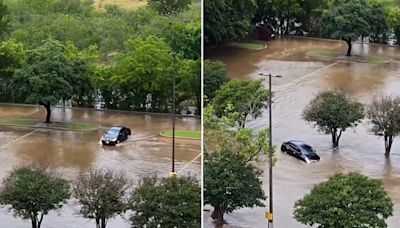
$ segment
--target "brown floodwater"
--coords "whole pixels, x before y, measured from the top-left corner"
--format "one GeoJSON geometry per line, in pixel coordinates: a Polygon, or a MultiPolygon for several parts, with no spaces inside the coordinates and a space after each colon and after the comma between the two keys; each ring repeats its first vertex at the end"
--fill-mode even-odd
{"type": "MultiPolygon", "coordinates": [[[[275,227],[283,228],[306,227],[296,221],[293,217],[293,207],[295,202],[310,191],[316,184],[326,180],[337,172],[359,172],[370,177],[382,179],[385,188],[394,203],[394,215],[387,220],[389,227],[396,228],[400,222],[400,139],[396,137],[389,160],[384,157],[384,143],[382,138],[375,136],[371,133],[368,121],[363,121],[358,127],[346,130],[342,136],[339,150],[332,150],[330,136],[322,134],[316,130],[313,126],[302,119],[302,112],[305,107],[318,92],[333,89],[341,89],[367,105],[375,96],[388,95],[400,95],[400,52],[399,48],[379,45],[354,44],[353,53],[365,55],[382,55],[394,60],[389,64],[371,64],[367,63],[314,59],[305,55],[308,50],[336,50],[345,52],[346,46],[343,42],[306,39],[286,38],[268,42],[268,48],[260,51],[251,51],[222,47],[206,51],[206,57],[224,62],[231,78],[243,80],[259,79],[259,73],[266,73],[281,74],[283,78],[273,78],[274,101],[273,106],[273,143],[279,147],[282,141],[293,139],[304,140],[316,149],[322,160],[318,163],[306,164],[288,155],[277,152],[278,161],[274,170],[274,219],[275,227]]],[[[223,227],[267,227],[267,221],[264,216],[267,207],[241,209],[225,216],[225,220],[229,223],[223,227]]],[[[268,112],[265,111],[262,117],[250,121],[246,126],[256,129],[268,127],[268,112]]],[[[265,162],[263,182],[265,191],[268,196],[268,166],[265,162]]],[[[213,227],[209,211],[204,215],[205,227],[213,227]]]]}
{"type": "MultiPolygon", "coordinates": [[[[160,136],[160,132],[173,128],[170,116],[164,115],[155,115],[137,114],[128,112],[98,111],[83,109],[68,109],[54,108],[52,114],[52,121],[90,122],[102,126],[99,130],[90,132],[83,132],[37,129],[0,126],[0,179],[4,178],[11,169],[26,164],[40,164],[49,166],[55,169],[59,174],[72,181],[80,170],[86,170],[92,168],[101,168],[112,169],[118,172],[124,172],[132,182],[136,183],[142,177],[154,174],[161,176],[168,176],[171,169],[171,140],[160,136]],[[100,137],[109,127],[120,125],[131,127],[133,134],[130,139],[114,147],[101,146],[100,137]]],[[[186,174],[193,175],[200,179],[201,166],[199,158],[190,163],[200,152],[200,140],[185,140],[177,139],[176,144],[176,171],[186,174]]],[[[43,228],[61,228],[94,227],[93,221],[84,219],[77,214],[79,209],[74,200],[70,200],[61,210],[52,212],[43,221],[43,228]]],[[[45,118],[45,111],[42,107],[0,105],[0,119],[13,117],[28,118],[45,118]]],[[[4,207],[0,209],[0,227],[15,228],[30,227],[29,221],[24,221],[19,218],[15,218],[4,207]]],[[[188,117],[177,118],[176,129],[200,130],[200,119],[188,117]]],[[[128,214],[123,217],[116,217],[109,222],[108,226],[112,228],[129,227],[128,214]]]]}

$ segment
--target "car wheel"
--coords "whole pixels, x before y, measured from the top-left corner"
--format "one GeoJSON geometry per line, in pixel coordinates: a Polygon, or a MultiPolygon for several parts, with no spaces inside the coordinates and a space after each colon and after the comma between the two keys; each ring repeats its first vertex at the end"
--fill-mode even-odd
{"type": "Polygon", "coordinates": [[[286,146],[282,145],[281,147],[281,151],[284,152],[286,152],[286,146]]]}

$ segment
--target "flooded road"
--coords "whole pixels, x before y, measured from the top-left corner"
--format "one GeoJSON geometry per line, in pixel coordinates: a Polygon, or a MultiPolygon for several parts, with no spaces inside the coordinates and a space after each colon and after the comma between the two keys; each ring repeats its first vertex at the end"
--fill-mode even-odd
{"type": "MultiPolygon", "coordinates": [[[[54,167],[61,175],[70,180],[74,178],[81,169],[98,168],[107,168],[123,172],[135,183],[142,177],[154,174],[161,176],[168,176],[171,169],[171,139],[158,136],[161,132],[172,128],[172,122],[170,117],[165,115],[149,115],[110,111],[106,112],[83,109],[68,109],[54,108],[52,112],[52,121],[87,122],[95,123],[103,127],[98,130],[90,132],[81,132],[24,128],[20,127],[10,127],[0,126],[0,179],[4,178],[10,170],[19,165],[37,163],[54,167]],[[100,137],[109,127],[122,125],[133,129],[131,138],[115,147],[106,147],[101,145],[100,137]]],[[[177,139],[176,144],[176,170],[182,174],[191,174],[200,178],[201,167],[199,158],[190,163],[200,152],[200,141],[177,139]]],[[[76,214],[80,208],[72,200],[58,212],[51,212],[49,216],[44,218],[43,227],[48,228],[60,228],[91,227],[95,226],[93,221],[84,219],[76,214]]],[[[0,119],[14,117],[43,119],[46,111],[40,107],[0,105],[0,119]]],[[[0,227],[15,228],[30,227],[29,221],[24,221],[19,218],[15,218],[4,208],[0,208],[0,227]]],[[[195,130],[200,130],[200,120],[195,118],[183,117],[177,119],[176,129],[195,130]]],[[[109,221],[109,226],[118,228],[129,227],[128,215],[125,219],[118,217],[109,221]]]]}
{"type": "MultiPolygon", "coordinates": [[[[220,48],[211,50],[205,55],[209,58],[224,62],[227,66],[231,78],[246,80],[259,78],[258,73],[268,73],[284,75],[283,79],[273,79],[274,102],[273,107],[273,143],[278,146],[284,141],[292,139],[304,140],[316,149],[322,160],[317,163],[307,164],[278,151],[277,155],[278,161],[274,169],[274,218],[275,227],[282,228],[289,228],[306,227],[293,219],[293,207],[296,200],[309,193],[313,186],[327,179],[338,172],[347,172],[356,171],[374,178],[382,179],[385,188],[394,203],[394,215],[387,220],[390,228],[398,227],[400,222],[400,139],[396,137],[389,160],[384,157],[384,143],[382,138],[375,136],[369,131],[370,127],[367,121],[353,129],[349,129],[343,133],[338,150],[333,150],[331,145],[330,136],[319,133],[313,126],[302,119],[302,112],[305,107],[318,92],[334,89],[342,89],[367,105],[375,96],[384,95],[400,95],[400,52],[398,48],[381,45],[369,45],[354,44],[353,49],[354,54],[382,55],[394,60],[389,64],[375,64],[329,60],[318,60],[306,56],[307,51],[316,49],[345,51],[346,47],[344,43],[332,41],[323,41],[289,38],[269,42],[267,49],[259,51],[220,48]]],[[[267,221],[263,215],[268,208],[246,208],[234,212],[226,216],[226,220],[229,224],[223,227],[267,227],[267,221]]],[[[258,129],[268,127],[268,113],[264,112],[263,116],[248,123],[247,127],[258,129]]],[[[265,192],[268,193],[268,167],[266,162],[263,179],[265,192]]],[[[205,227],[213,227],[208,211],[205,215],[205,227]]]]}

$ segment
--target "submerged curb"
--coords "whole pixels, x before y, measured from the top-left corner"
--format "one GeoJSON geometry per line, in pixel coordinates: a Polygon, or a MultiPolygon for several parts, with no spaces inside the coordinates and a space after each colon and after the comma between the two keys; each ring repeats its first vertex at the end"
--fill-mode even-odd
{"type": "MultiPolygon", "coordinates": [[[[196,138],[184,137],[179,136],[175,136],[175,138],[181,139],[192,140],[201,140],[201,137],[200,139],[196,138]]],[[[172,135],[171,137],[167,136],[166,136],[163,134],[167,131],[164,131],[159,134],[161,137],[172,139],[172,135]]]]}
{"type": "Polygon", "coordinates": [[[337,53],[333,51],[312,50],[306,52],[306,55],[313,58],[321,58],[326,59],[339,60],[353,62],[358,62],[374,64],[387,64],[392,62],[394,60],[382,56],[383,59],[384,57],[384,61],[379,62],[369,61],[369,60],[345,58],[341,57],[340,58],[341,54],[339,53],[337,53]],[[327,52],[331,52],[331,54],[337,54],[340,56],[332,56],[314,53],[312,52],[316,52],[318,51],[327,52]]]}

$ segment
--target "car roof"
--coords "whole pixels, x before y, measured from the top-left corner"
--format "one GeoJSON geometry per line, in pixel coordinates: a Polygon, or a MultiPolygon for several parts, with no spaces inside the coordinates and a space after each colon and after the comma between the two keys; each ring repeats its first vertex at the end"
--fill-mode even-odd
{"type": "Polygon", "coordinates": [[[296,145],[302,145],[307,144],[303,141],[299,140],[289,140],[288,142],[292,143],[296,145]]]}
{"type": "Polygon", "coordinates": [[[108,130],[121,130],[123,128],[121,127],[113,127],[108,130]]]}

